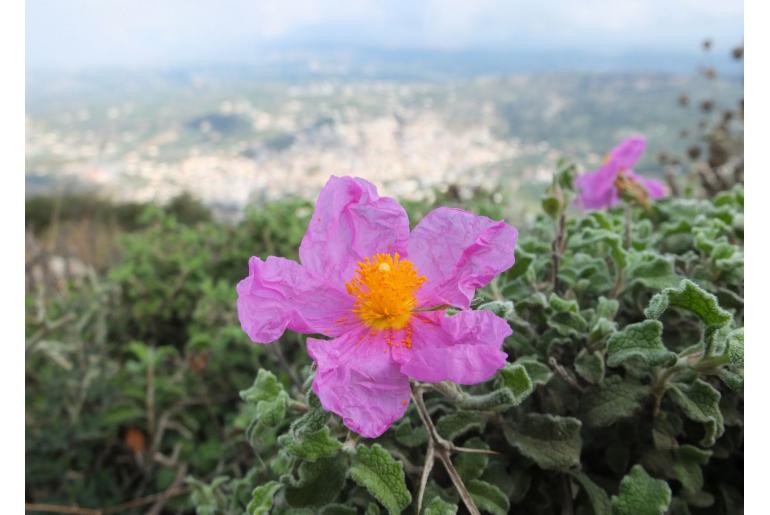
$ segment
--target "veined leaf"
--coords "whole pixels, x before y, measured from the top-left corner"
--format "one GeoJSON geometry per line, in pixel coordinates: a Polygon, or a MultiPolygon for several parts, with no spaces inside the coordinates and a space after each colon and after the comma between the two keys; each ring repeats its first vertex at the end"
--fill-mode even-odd
{"type": "Polygon", "coordinates": [[[612,366],[617,366],[631,359],[637,360],[649,367],[654,366],[669,366],[674,364],[677,359],[676,355],[664,346],[661,338],[663,326],[658,320],[647,320],[642,322],[628,325],[622,330],[612,335],[608,342],[608,354],[607,365],[612,366]]]}
{"type": "Polygon", "coordinates": [[[642,466],[636,464],[629,474],[625,476],[621,482],[618,495],[612,497],[612,510],[614,515],[663,515],[671,502],[671,490],[667,483],[649,476],[642,466]]]}
{"type": "Polygon", "coordinates": [[[356,447],[356,451],[349,471],[350,477],[357,483],[368,490],[370,494],[374,497],[388,510],[391,515],[400,513],[411,503],[412,497],[406,486],[404,472],[402,464],[380,445],[375,443],[370,447],[360,444],[356,447]]]}

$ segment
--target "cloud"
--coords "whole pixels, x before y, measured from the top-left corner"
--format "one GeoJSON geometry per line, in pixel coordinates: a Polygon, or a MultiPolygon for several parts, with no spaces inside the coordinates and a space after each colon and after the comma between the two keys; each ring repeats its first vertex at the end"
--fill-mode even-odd
{"type": "Polygon", "coordinates": [[[156,65],[199,59],[232,58],[255,50],[261,45],[295,41],[407,48],[535,48],[603,51],[609,48],[694,49],[706,35],[735,44],[743,35],[743,2],[716,0],[510,0],[396,0],[392,2],[335,0],[212,0],[208,2],[183,0],[27,0],[27,57],[29,66],[156,65]]]}

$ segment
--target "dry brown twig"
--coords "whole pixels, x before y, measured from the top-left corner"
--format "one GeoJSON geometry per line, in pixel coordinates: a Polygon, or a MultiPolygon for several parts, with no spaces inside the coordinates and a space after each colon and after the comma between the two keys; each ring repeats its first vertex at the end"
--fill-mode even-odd
{"type": "Polygon", "coordinates": [[[443,438],[437,431],[426,408],[423,398],[424,388],[418,384],[413,384],[412,395],[419,415],[428,432],[428,447],[421,477],[417,500],[417,514],[421,510],[425,489],[436,458],[441,462],[448,474],[455,488],[471,515],[480,515],[480,512],[451,460],[450,452],[478,452],[487,450],[459,448],[450,441],[443,438]]]}

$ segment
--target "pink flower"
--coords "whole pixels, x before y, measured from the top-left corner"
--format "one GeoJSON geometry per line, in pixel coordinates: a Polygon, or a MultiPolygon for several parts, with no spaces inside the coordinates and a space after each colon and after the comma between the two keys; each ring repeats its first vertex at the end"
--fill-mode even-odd
{"type": "Polygon", "coordinates": [[[632,169],[646,149],[646,141],[643,136],[629,138],[625,140],[611,150],[601,167],[595,171],[584,173],[576,178],[575,184],[579,191],[579,195],[575,203],[584,209],[600,209],[612,207],[619,202],[620,194],[617,186],[619,178],[641,186],[648,197],[652,199],[662,198],[667,195],[667,188],[661,181],[645,178],[636,174],[632,169]]]}
{"type": "Polygon", "coordinates": [[[500,349],[504,339],[512,333],[507,322],[488,311],[473,311],[468,308],[476,290],[513,265],[517,230],[503,221],[495,221],[457,209],[439,208],[431,212],[410,232],[406,211],[393,199],[379,196],[375,187],[364,179],[332,176],[320,193],[313,216],[299,250],[301,264],[280,257],[250,258],[248,277],[239,282],[237,306],[241,325],[252,340],[261,344],[277,340],[286,330],[324,335],[333,339],[308,338],[308,352],[318,367],[312,386],[324,408],[339,415],[347,427],[366,437],[376,438],[405,413],[410,399],[409,377],[426,382],[453,381],[460,384],[473,384],[488,380],[505,364],[507,354],[500,349]],[[444,312],[449,305],[462,311],[450,317],[444,312]]]}

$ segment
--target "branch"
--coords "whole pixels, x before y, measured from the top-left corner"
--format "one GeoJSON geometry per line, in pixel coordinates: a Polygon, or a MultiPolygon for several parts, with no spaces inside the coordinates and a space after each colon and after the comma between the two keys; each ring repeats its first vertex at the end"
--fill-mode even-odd
{"type": "MultiPolygon", "coordinates": [[[[458,449],[452,443],[439,435],[431,419],[423,400],[423,390],[419,385],[413,387],[412,396],[416,406],[419,415],[428,432],[429,438],[429,455],[431,446],[436,457],[440,460],[448,474],[454,486],[471,515],[481,515],[471,496],[454,466],[451,461],[450,455],[450,451],[458,449]]],[[[423,480],[427,484],[427,477],[430,472],[429,468],[426,474],[425,470],[421,479],[421,489],[418,495],[418,501],[417,512],[420,513],[422,497],[424,494],[423,480]]],[[[427,455],[426,458],[426,467],[428,467],[427,462],[427,455]]]]}

